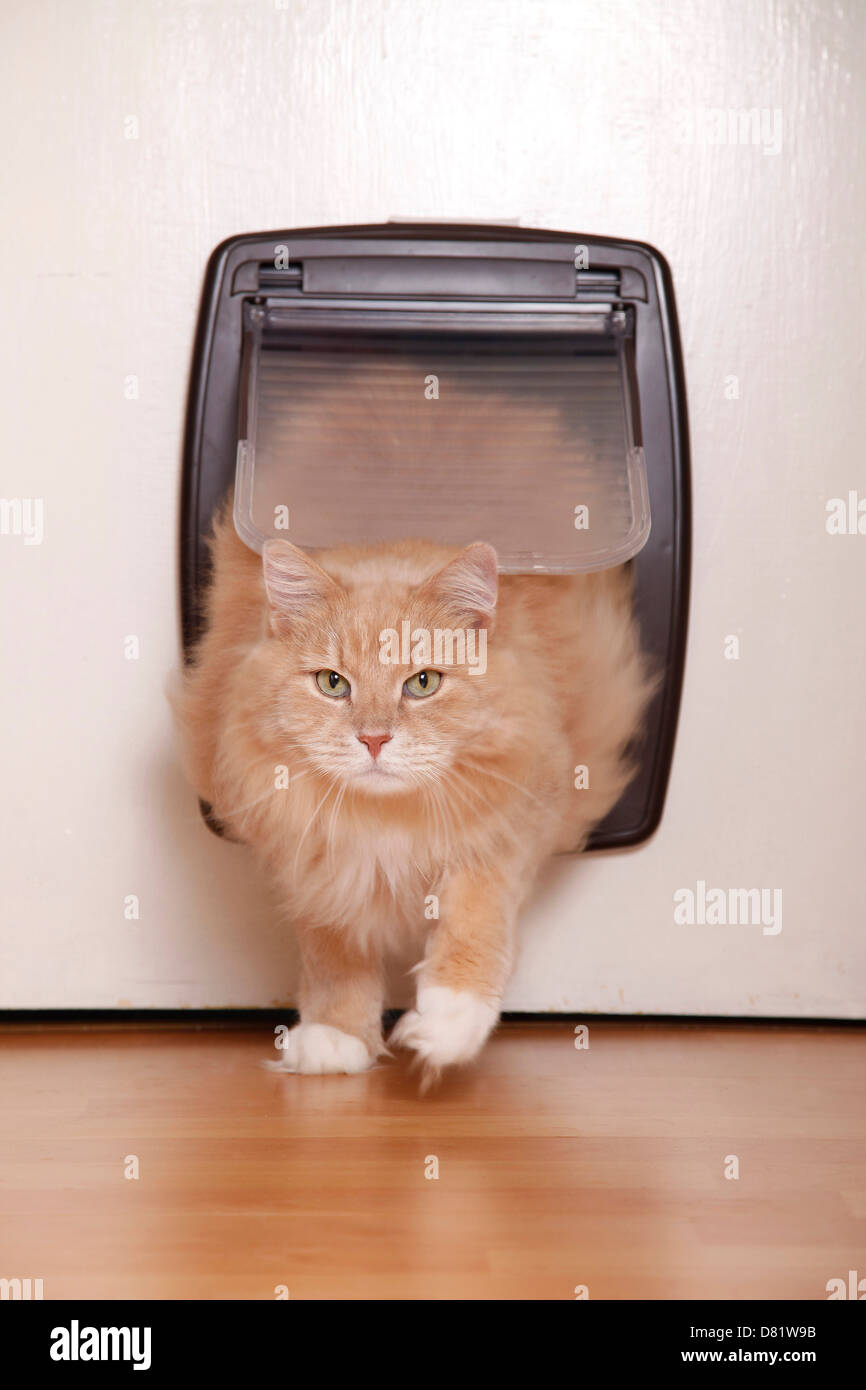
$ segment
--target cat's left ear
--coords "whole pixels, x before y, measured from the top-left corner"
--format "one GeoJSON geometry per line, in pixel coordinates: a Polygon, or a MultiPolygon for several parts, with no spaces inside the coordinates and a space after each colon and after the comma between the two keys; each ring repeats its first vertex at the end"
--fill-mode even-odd
{"type": "Polygon", "coordinates": [[[455,627],[470,628],[491,628],[494,618],[498,592],[498,561],[496,552],[489,544],[478,542],[469,546],[421,586],[420,596],[442,607],[455,627]]]}

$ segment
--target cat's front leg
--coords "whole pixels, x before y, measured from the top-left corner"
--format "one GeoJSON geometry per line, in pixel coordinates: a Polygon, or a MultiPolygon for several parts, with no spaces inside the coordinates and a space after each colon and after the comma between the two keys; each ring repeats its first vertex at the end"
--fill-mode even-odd
{"type": "Polygon", "coordinates": [[[424,1065],[425,1083],[430,1083],[444,1066],[468,1062],[477,1056],[496,1023],[512,965],[517,904],[508,884],[498,872],[458,871],[449,880],[440,899],[440,918],[432,930],[425,959],[419,971],[416,1005],[399,1019],[388,1041],[413,1050],[424,1065]]]}
{"type": "Polygon", "coordinates": [[[375,948],[363,949],[349,933],[337,928],[301,925],[296,930],[302,958],[302,980],[299,994],[300,1022],[288,1032],[279,1060],[271,1064],[274,1069],[304,1074],[359,1073],[372,1066],[383,1047],[381,1027],[383,996],[381,960],[375,948]]]}

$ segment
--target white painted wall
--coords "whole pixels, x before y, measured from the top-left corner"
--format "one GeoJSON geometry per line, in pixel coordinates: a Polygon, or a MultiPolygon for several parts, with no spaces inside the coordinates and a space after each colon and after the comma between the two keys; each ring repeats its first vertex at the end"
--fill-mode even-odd
{"type": "Polygon", "coordinates": [[[519,1009],[863,1016],[866,968],[861,891],[864,819],[863,585],[866,538],[826,534],[825,500],[866,488],[863,457],[866,38],[862,6],[842,0],[696,0],[695,4],[518,0],[136,0],[5,0],[0,25],[4,211],[0,271],[4,451],[0,495],[45,499],[44,543],[0,536],[3,604],[1,1006],[250,1006],[292,1001],[293,958],[243,852],[209,835],[177,770],[163,684],[176,659],[176,521],[185,390],[201,275],[210,249],[230,233],[415,216],[498,219],[648,240],[667,254],[675,275],[686,358],[695,480],[694,596],[684,705],[668,806],[656,839],[636,851],[553,865],[528,916],[525,951],[508,1002],[519,1009]],[[676,925],[671,895],[701,878],[713,886],[782,888],[784,928],[676,925]],[[703,127],[688,144],[682,110],[779,110],[782,149],[708,143],[703,127]],[[139,895],[140,920],[124,920],[124,898],[139,895]],[[724,659],[726,635],[740,637],[740,660],[724,659]],[[124,659],[126,636],[140,638],[140,660],[124,659]]]}

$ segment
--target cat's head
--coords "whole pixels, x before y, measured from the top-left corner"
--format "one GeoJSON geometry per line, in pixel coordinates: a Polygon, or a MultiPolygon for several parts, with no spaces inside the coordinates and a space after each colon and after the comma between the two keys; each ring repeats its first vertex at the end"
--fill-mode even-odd
{"type": "Polygon", "coordinates": [[[262,714],[274,751],[285,744],[287,758],[370,797],[412,791],[437,782],[490,730],[491,716],[486,691],[487,641],[494,619],[497,595],[497,558],[494,549],[483,543],[472,544],[442,566],[404,547],[325,558],[322,565],[285,540],[270,540],[264,548],[263,570],[268,606],[268,634],[264,643],[262,714]]]}

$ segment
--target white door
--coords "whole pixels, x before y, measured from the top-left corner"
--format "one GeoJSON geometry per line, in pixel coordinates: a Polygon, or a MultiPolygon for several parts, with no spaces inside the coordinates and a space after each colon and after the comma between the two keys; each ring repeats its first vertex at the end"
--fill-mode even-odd
{"type": "Polygon", "coordinates": [[[197,299],[208,252],[234,232],[415,217],[499,220],[646,240],[667,255],[674,273],[685,353],[694,477],[694,574],[688,664],[672,780],[662,825],[651,843],[632,851],[551,865],[526,916],[523,955],[507,1001],[512,1009],[863,1017],[866,970],[862,901],[866,533],[863,437],[866,30],[859,7],[748,0],[582,5],[530,0],[399,0],[359,6],[348,0],[192,0],[188,3],[8,0],[1,17],[5,211],[1,235],[3,445],[2,928],[0,932],[0,1006],[8,1008],[265,1006],[293,1001],[294,954],[243,851],[210,835],[178,770],[163,686],[178,657],[176,547],[182,426],[197,299]],[[710,890],[765,889],[772,911],[757,925],[676,921],[675,903],[710,890]]]}

